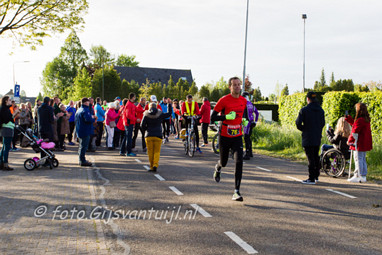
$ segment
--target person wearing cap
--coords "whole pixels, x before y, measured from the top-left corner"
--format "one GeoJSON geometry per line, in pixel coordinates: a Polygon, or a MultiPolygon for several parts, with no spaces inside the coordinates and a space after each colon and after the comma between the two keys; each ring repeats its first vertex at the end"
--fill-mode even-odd
{"type": "MultiPolygon", "coordinates": [[[[198,105],[193,99],[192,95],[188,94],[190,95],[187,95],[186,100],[183,104],[181,110],[182,116],[200,116],[199,106],[198,105]]],[[[201,149],[199,147],[199,139],[198,122],[199,121],[195,120],[193,129],[194,128],[196,144],[197,148],[195,149],[200,153],[202,153],[201,149]]],[[[191,121],[191,120],[185,117],[186,123],[186,128],[191,121]]]]}
{"type": "Polygon", "coordinates": [[[297,118],[295,122],[298,130],[302,131],[302,145],[308,160],[309,175],[308,179],[301,182],[304,184],[316,184],[320,173],[320,167],[319,150],[321,142],[322,130],[325,125],[325,114],[318,101],[316,92],[309,91],[307,94],[306,98],[308,105],[304,107],[300,110],[297,118]]]}
{"type": "Polygon", "coordinates": [[[126,105],[124,109],[123,116],[123,123],[125,127],[126,137],[126,146],[127,154],[125,154],[129,157],[134,156],[136,156],[136,154],[132,152],[132,143],[133,131],[136,121],[136,107],[134,103],[136,98],[135,94],[130,92],[129,96],[129,100],[126,105]]]}
{"type": "Polygon", "coordinates": [[[82,105],[81,106],[76,113],[75,117],[76,125],[75,123],[77,136],[79,140],[79,148],[78,152],[79,156],[79,164],[82,166],[92,166],[92,163],[86,160],[85,155],[89,145],[90,139],[91,134],[92,136],[93,128],[93,124],[95,121],[95,115],[92,115],[90,108],[90,102],[88,98],[83,98],[81,101],[82,105]]]}
{"type": "Polygon", "coordinates": [[[149,110],[149,103],[156,103],[157,109],[162,111],[162,109],[160,105],[159,103],[158,105],[157,97],[155,95],[151,95],[150,98],[150,102],[146,104],[145,109],[145,110],[149,110]]]}
{"type": "Polygon", "coordinates": [[[249,160],[253,155],[252,146],[252,142],[251,137],[253,129],[256,125],[258,118],[259,114],[257,109],[250,100],[248,91],[244,91],[242,95],[247,101],[246,109],[245,109],[243,117],[247,120],[248,120],[248,124],[244,127],[244,132],[245,150],[246,148],[245,154],[243,158],[245,160],[249,160]]]}

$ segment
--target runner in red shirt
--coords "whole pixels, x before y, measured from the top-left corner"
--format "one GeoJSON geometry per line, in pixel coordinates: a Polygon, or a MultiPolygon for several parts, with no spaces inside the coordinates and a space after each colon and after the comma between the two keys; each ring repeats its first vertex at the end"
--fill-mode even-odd
{"type": "Polygon", "coordinates": [[[223,121],[220,132],[220,137],[219,148],[220,158],[215,167],[214,178],[216,182],[220,181],[221,168],[226,166],[228,161],[230,150],[232,149],[234,156],[236,165],[235,170],[235,191],[232,200],[239,201],[243,201],[243,197],[241,196],[239,191],[242,177],[243,157],[242,126],[242,122],[247,122],[243,117],[244,111],[246,107],[247,101],[245,98],[240,95],[241,85],[241,80],[237,77],[233,77],[229,79],[229,86],[231,93],[221,98],[216,105],[211,116],[211,121],[223,121]]]}

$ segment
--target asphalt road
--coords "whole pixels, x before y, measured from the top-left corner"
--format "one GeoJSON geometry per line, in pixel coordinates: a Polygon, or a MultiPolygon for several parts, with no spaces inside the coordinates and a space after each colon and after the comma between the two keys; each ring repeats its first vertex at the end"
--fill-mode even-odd
{"type": "Polygon", "coordinates": [[[257,155],[249,161],[244,162],[241,190],[245,202],[236,202],[231,200],[234,189],[234,162],[230,159],[227,167],[223,168],[221,183],[216,183],[212,178],[214,167],[218,158],[209,148],[191,158],[185,155],[180,141],[172,140],[162,147],[162,151],[157,175],[147,172],[148,160],[146,153],[139,151],[137,157],[120,157],[117,151],[100,150],[88,157],[96,163],[91,172],[96,184],[96,196],[98,203],[111,210],[115,219],[110,221],[105,217],[104,231],[106,239],[110,240],[112,253],[137,254],[323,254],[382,254],[382,207],[382,186],[373,183],[359,184],[348,183],[345,178],[331,178],[321,174],[318,185],[303,185],[299,181],[307,178],[307,167],[298,163],[257,155]]]}

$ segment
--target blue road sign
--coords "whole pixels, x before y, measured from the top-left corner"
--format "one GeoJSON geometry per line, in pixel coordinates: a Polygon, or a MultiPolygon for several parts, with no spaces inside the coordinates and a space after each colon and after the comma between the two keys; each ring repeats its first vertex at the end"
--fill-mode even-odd
{"type": "Polygon", "coordinates": [[[20,97],[20,85],[16,84],[15,83],[14,93],[14,97],[20,97]]]}

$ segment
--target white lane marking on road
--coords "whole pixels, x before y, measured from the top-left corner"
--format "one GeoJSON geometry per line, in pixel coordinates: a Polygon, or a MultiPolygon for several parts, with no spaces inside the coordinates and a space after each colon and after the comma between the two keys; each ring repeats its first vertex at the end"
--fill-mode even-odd
{"type": "Polygon", "coordinates": [[[178,190],[175,186],[169,186],[170,189],[178,195],[183,195],[183,193],[178,190]]]}
{"type": "Polygon", "coordinates": [[[136,162],[141,163],[143,162],[138,159],[135,159],[136,162]]]}
{"type": "Polygon", "coordinates": [[[257,166],[256,168],[257,168],[264,171],[271,172],[273,171],[271,170],[257,166]]]}
{"type": "Polygon", "coordinates": [[[302,182],[302,180],[294,177],[289,176],[285,176],[288,178],[296,181],[302,182]]]}
{"type": "Polygon", "coordinates": [[[238,236],[234,233],[229,231],[227,232],[223,232],[229,237],[243,249],[249,254],[256,254],[259,252],[254,249],[254,248],[244,241],[238,236]]]}
{"type": "MultiPolygon", "coordinates": [[[[95,177],[93,175],[93,171],[96,173],[98,178],[103,180],[106,182],[100,186],[101,192],[100,196],[99,194],[99,199],[101,203],[102,207],[107,209],[106,201],[105,200],[104,195],[106,192],[105,185],[109,185],[110,181],[106,178],[104,178],[100,171],[100,170],[101,169],[96,166],[94,158],[90,157],[91,161],[92,161],[93,165],[92,169],[88,169],[91,171],[88,171],[88,176],[89,180],[93,180],[93,182],[95,181],[95,177]]],[[[130,254],[130,246],[122,240],[126,239],[125,238],[126,234],[124,234],[116,223],[115,224],[112,218],[111,218],[109,222],[104,221],[104,224],[109,225],[112,229],[113,233],[117,236],[117,243],[121,246],[123,247],[124,251],[122,254],[126,255],[130,254]]],[[[94,197],[96,196],[95,193],[95,187],[93,186],[94,197]]],[[[103,235],[103,231],[99,229],[97,227],[97,232],[102,231],[102,235],[103,235]]],[[[92,203],[97,204],[97,200],[92,203]]],[[[101,239],[104,239],[104,237],[101,236],[101,239]]],[[[91,192],[93,195],[92,191],[91,192]]]]}
{"type": "Polygon", "coordinates": [[[158,174],[153,175],[158,179],[160,180],[158,181],[165,181],[165,179],[161,176],[158,174]]]}
{"type": "Polygon", "coordinates": [[[150,170],[150,167],[146,165],[142,166],[147,170],[150,170]]]}
{"type": "Polygon", "coordinates": [[[205,217],[212,217],[212,215],[205,211],[203,208],[196,204],[190,204],[193,208],[205,217]]]}
{"type": "Polygon", "coordinates": [[[355,199],[353,198],[358,198],[356,197],[342,192],[336,191],[332,189],[326,189],[326,190],[340,195],[350,198],[355,199]]]}

